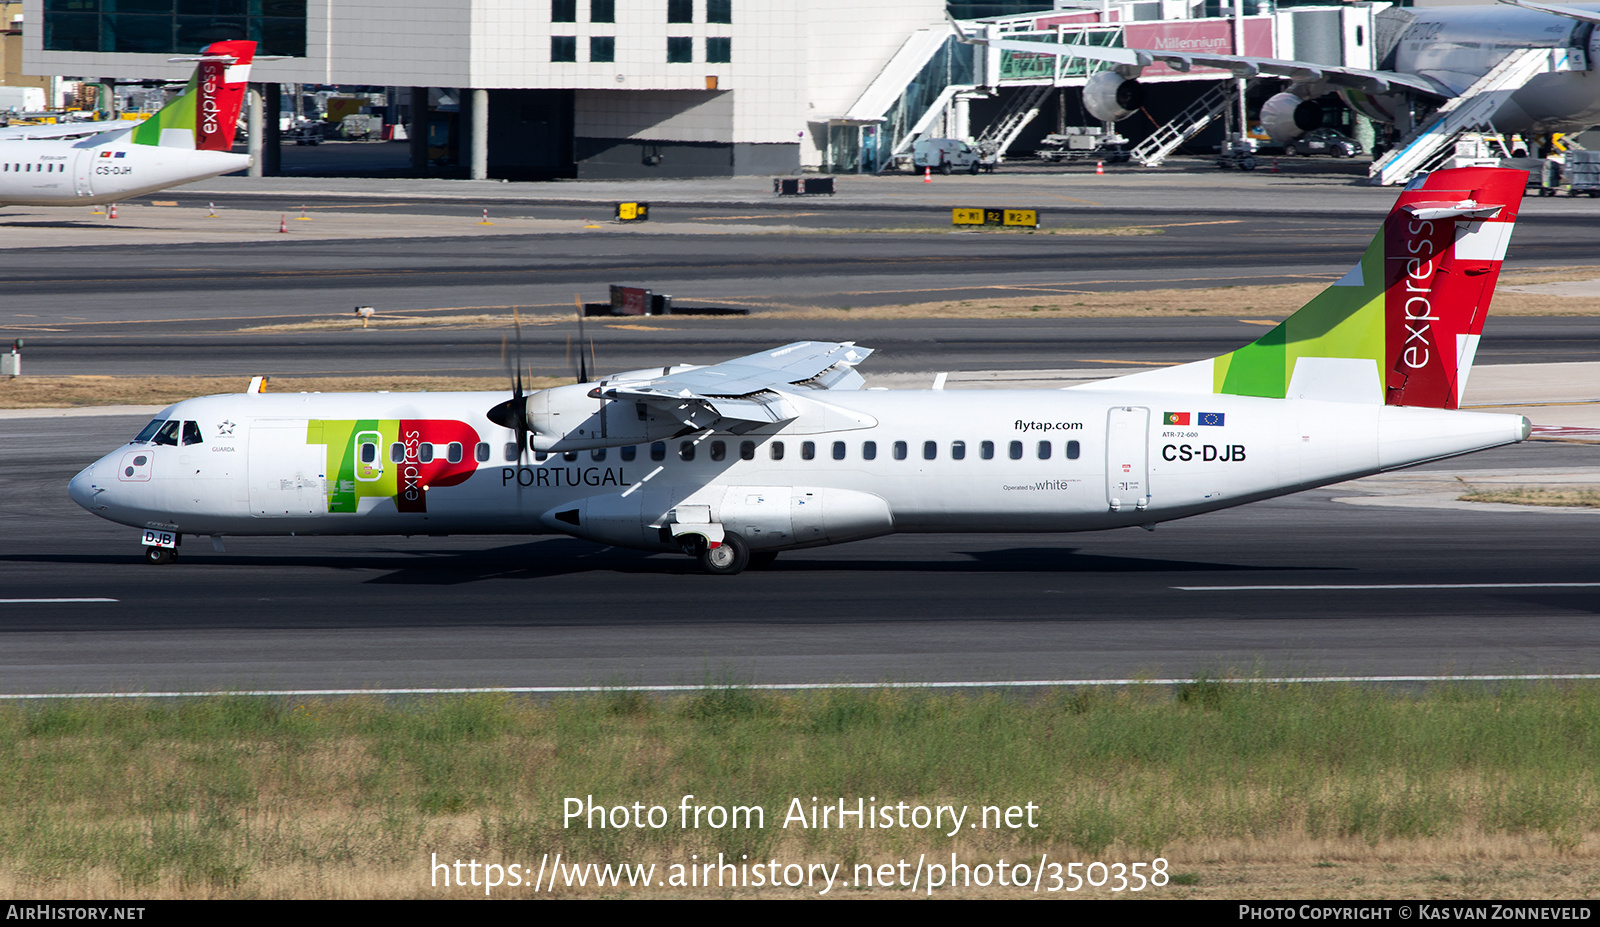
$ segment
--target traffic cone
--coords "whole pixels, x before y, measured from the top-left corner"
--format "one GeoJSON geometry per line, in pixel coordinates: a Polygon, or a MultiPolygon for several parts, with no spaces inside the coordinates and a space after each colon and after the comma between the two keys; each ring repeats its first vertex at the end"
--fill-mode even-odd
{"type": "Polygon", "coordinates": [[[300,215],[297,219],[297,221],[312,221],[306,214],[306,208],[303,204],[300,209],[300,215]]]}
{"type": "Polygon", "coordinates": [[[487,207],[482,210],[482,220],[477,224],[484,225],[494,225],[489,219],[487,207]]]}
{"type": "Polygon", "coordinates": [[[931,167],[925,165],[925,171],[923,181],[925,183],[931,183],[931,167]]]}
{"type": "Polygon", "coordinates": [[[1278,159],[1274,158],[1272,163],[1271,170],[1272,173],[1278,173],[1279,171],[1278,159]]]}
{"type": "Polygon", "coordinates": [[[116,203],[111,203],[109,209],[108,219],[113,220],[117,218],[117,214],[116,203]]]}
{"type": "Polygon", "coordinates": [[[287,233],[288,230],[286,218],[286,214],[281,214],[280,219],[280,226],[279,233],[287,233]]]}
{"type": "Polygon", "coordinates": [[[208,212],[208,218],[218,218],[217,214],[215,210],[214,202],[208,202],[209,211],[208,212]]]}
{"type": "Polygon", "coordinates": [[[1105,172],[1104,167],[1103,160],[1097,161],[1095,173],[1098,175],[1103,175],[1105,172]]]}

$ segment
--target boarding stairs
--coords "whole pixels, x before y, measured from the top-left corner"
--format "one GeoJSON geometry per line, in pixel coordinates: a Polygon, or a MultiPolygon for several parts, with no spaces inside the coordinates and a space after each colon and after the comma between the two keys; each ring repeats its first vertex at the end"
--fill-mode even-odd
{"type": "Polygon", "coordinates": [[[1011,97],[999,116],[989,124],[976,140],[976,146],[988,157],[992,157],[996,163],[1003,161],[1004,155],[1020,134],[1037,116],[1046,99],[1055,88],[1050,84],[1021,86],[1011,97]]]}
{"type": "Polygon", "coordinates": [[[1466,132],[1494,131],[1491,119],[1509,97],[1535,75],[1548,70],[1564,69],[1566,49],[1538,47],[1515,50],[1461,94],[1449,100],[1369,168],[1369,181],[1376,186],[1406,182],[1412,177],[1435,167],[1453,153],[1455,141],[1466,132]]]}
{"type": "Polygon", "coordinates": [[[1148,167],[1158,166],[1170,154],[1226,112],[1231,102],[1231,81],[1218,81],[1204,94],[1181,113],[1136,146],[1130,152],[1132,159],[1148,167]]]}

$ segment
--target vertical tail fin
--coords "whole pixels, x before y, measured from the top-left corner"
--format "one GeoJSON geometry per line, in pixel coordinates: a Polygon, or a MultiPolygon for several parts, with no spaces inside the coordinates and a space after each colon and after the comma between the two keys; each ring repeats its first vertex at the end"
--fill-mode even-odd
{"type": "Polygon", "coordinates": [[[1494,168],[1464,168],[1433,172],[1409,183],[1356,267],[1254,343],[1213,359],[1096,383],[1093,388],[1138,388],[1282,398],[1304,398],[1455,409],[1459,406],[1526,183],[1525,171],[1494,168]]]}
{"type": "Polygon", "coordinates": [[[232,40],[211,44],[197,58],[172,60],[196,60],[198,65],[183,93],[133,130],[130,140],[135,144],[219,151],[231,151],[256,46],[254,41],[232,40]]]}

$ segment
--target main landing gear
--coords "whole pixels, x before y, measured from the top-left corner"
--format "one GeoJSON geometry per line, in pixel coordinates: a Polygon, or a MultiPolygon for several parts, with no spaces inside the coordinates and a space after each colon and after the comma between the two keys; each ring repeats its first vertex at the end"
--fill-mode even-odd
{"type": "Polygon", "coordinates": [[[743,571],[751,563],[751,555],[748,546],[741,536],[733,532],[725,532],[721,543],[713,548],[702,536],[697,539],[697,556],[702,567],[708,573],[714,575],[734,575],[743,571]]]}
{"type": "Polygon", "coordinates": [[[169,564],[175,561],[177,557],[176,549],[149,546],[144,549],[144,557],[146,562],[153,565],[162,565],[169,564]]]}

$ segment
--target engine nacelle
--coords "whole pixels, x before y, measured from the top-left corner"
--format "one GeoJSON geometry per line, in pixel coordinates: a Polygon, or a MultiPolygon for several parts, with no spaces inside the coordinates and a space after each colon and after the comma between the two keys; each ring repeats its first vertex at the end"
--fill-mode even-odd
{"type": "Polygon", "coordinates": [[[534,450],[548,452],[572,451],[644,443],[671,437],[686,428],[683,421],[644,403],[610,400],[595,395],[597,384],[574,384],[537,391],[525,398],[526,423],[533,430],[532,445],[534,450]]]}
{"type": "Polygon", "coordinates": [[[1085,109],[1098,120],[1115,122],[1122,119],[1139,110],[1143,103],[1143,86],[1135,79],[1126,78],[1114,71],[1102,71],[1090,76],[1083,89],[1082,96],[1085,109]]]}
{"type": "Polygon", "coordinates": [[[1322,105],[1288,92],[1281,92],[1268,99],[1262,106],[1260,112],[1261,123],[1272,141],[1280,145],[1299,137],[1307,132],[1321,127],[1323,120],[1322,105]]]}

